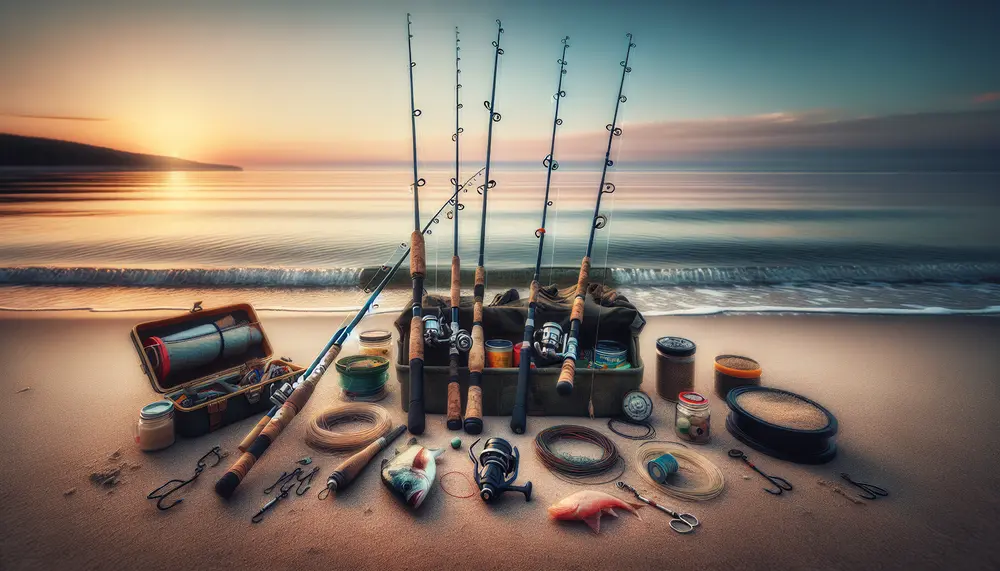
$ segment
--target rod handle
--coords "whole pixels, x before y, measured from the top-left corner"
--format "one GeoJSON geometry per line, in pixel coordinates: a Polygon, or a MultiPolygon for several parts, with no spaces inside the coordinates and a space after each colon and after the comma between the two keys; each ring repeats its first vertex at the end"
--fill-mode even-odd
{"type": "MultiPolygon", "coordinates": [[[[521,346],[520,355],[520,360],[517,385],[515,397],[515,403],[511,413],[510,428],[516,434],[524,434],[526,430],[527,412],[527,397],[530,372],[530,365],[533,353],[533,349],[530,341],[524,341],[521,346]]],[[[531,335],[526,328],[525,338],[529,339],[531,335]]]]}
{"type": "Polygon", "coordinates": [[[575,359],[567,358],[563,362],[556,386],[558,394],[565,396],[571,395],[573,390],[575,375],[575,359]]]}
{"type": "Polygon", "coordinates": [[[386,436],[378,439],[361,451],[355,454],[340,464],[331,475],[328,484],[331,493],[344,489],[351,484],[377,454],[386,448],[390,443],[407,430],[407,425],[400,425],[391,430],[386,436]]]}
{"type": "Polygon", "coordinates": [[[423,395],[424,384],[423,371],[424,359],[410,359],[410,400],[408,410],[408,429],[411,434],[418,435],[422,434],[425,429],[425,411],[423,395]]]}
{"type": "Polygon", "coordinates": [[[273,416],[277,411],[279,407],[275,406],[263,417],[260,420],[240,443],[237,448],[241,452],[246,452],[257,437],[270,421],[273,416]]]}
{"type": "Polygon", "coordinates": [[[259,459],[270,445],[271,441],[265,436],[259,436],[249,450],[243,453],[219,480],[215,483],[215,491],[222,498],[227,499],[231,497],[236,489],[259,459]]]}
{"type": "Polygon", "coordinates": [[[467,401],[466,410],[466,415],[463,426],[467,434],[479,434],[483,431],[482,408],[482,389],[480,385],[482,374],[481,372],[470,372],[470,384],[467,401]]]}
{"type": "Polygon", "coordinates": [[[460,387],[458,375],[458,359],[456,355],[452,355],[449,365],[449,383],[447,389],[447,428],[450,430],[458,430],[462,428],[460,387]]]}

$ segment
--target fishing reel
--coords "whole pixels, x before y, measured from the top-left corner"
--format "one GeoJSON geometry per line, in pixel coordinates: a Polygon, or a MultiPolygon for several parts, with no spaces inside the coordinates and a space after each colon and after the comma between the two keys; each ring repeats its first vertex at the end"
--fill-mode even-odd
{"type": "Polygon", "coordinates": [[[532,485],[530,481],[522,486],[513,485],[518,475],[519,453],[516,447],[512,447],[510,443],[504,439],[497,437],[491,437],[485,442],[484,447],[478,456],[478,462],[473,450],[480,440],[475,441],[470,448],[469,455],[474,465],[474,479],[480,491],[480,496],[485,502],[490,503],[507,491],[519,492],[524,494],[526,502],[531,500],[532,485]]]}
{"type": "Polygon", "coordinates": [[[291,395],[294,391],[295,387],[293,383],[289,381],[286,381],[270,395],[270,401],[276,406],[280,407],[291,395]]]}
{"type": "Polygon", "coordinates": [[[553,362],[565,357],[567,355],[569,342],[569,335],[564,333],[562,328],[559,323],[553,322],[546,322],[542,326],[535,334],[536,340],[534,343],[534,347],[537,360],[542,363],[549,362],[553,362]]]}
{"type": "Polygon", "coordinates": [[[424,339],[425,344],[433,347],[443,345],[453,345],[457,348],[459,352],[467,352],[472,348],[473,342],[471,335],[466,331],[442,321],[438,315],[434,314],[430,314],[423,317],[424,339]]]}

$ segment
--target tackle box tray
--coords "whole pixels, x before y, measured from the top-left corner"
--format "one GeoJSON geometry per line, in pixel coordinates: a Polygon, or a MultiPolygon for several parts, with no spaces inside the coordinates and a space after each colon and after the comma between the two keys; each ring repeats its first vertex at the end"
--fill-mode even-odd
{"type": "Polygon", "coordinates": [[[200,304],[196,304],[188,313],[164,319],[141,323],[132,328],[130,336],[140,361],[140,367],[154,391],[175,402],[174,411],[175,432],[186,437],[197,437],[227,425],[265,412],[271,408],[270,396],[276,389],[303,369],[286,357],[273,358],[273,351],[264,329],[253,307],[249,304],[237,304],[208,309],[201,308],[200,304]],[[150,357],[144,348],[152,337],[163,337],[196,327],[214,323],[228,315],[233,316],[236,322],[254,326],[261,334],[260,343],[252,345],[243,352],[215,360],[205,365],[180,371],[169,371],[162,379],[150,357]],[[203,386],[237,375],[243,375],[254,363],[265,362],[288,366],[290,372],[188,407],[181,405],[180,398],[185,388],[203,386]]]}
{"type": "MultiPolygon", "coordinates": [[[[622,409],[622,399],[627,391],[639,389],[643,379],[644,365],[640,355],[638,339],[645,321],[633,306],[602,307],[588,295],[580,337],[581,351],[595,346],[599,328],[601,340],[617,341],[627,348],[630,368],[608,369],[584,369],[584,358],[578,359],[573,393],[568,396],[559,395],[556,390],[561,362],[533,369],[530,378],[527,402],[528,414],[536,416],[589,416],[589,405],[592,399],[594,417],[620,416],[622,409]]],[[[483,416],[510,416],[514,405],[519,368],[485,368],[482,376],[483,416]]],[[[430,414],[447,414],[448,347],[425,347],[424,382],[425,411],[430,414]]],[[[523,341],[523,329],[527,314],[527,300],[517,300],[506,304],[483,307],[483,325],[486,339],[507,339],[517,345],[523,341]]],[[[398,332],[395,369],[401,392],[401,404],[404,411],[409,409],[409,321],[413,309],[406,308],[395,323],[398,332]]],[[[568,331],[571,307],[568,303],[540,294],[536,311],[536,331],[547,321],[558,322],[568,331]]],[[[463,412],[466,406],[469,372],[466,355],[460,357],[459,379],[463,412]]],[[[449,315],[450,311],[442,298],[426,296],[423,307],[425,316],[428,311],[449,315]]],[[[472,330],[472,299],[462,299],[459,321],[463,329],[472,330]]]]}

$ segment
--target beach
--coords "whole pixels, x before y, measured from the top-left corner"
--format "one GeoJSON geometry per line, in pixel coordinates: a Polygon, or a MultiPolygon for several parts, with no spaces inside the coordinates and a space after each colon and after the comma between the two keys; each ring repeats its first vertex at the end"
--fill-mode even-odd
{"type": "MultiPolygon", "coordinates": [[[[156,399],[127,335],[134,324],[172,314],[149,311],[125,313],[0,313],[2,464],[0,558],[1,569],[484,569],[997,569],[1000,565],[1000,496],[998,415],[1000,403],[995,353],[1000,344],[1000,318],[988,316],[729,315],[649,318],[640,343],[646,370],[642,388],[653,396],[657,439],[672,439],[673,405],[655,396],[655,338],[678,334],[697,342],[696,388],[712,399],[713,442],[698,448],[723,470],[727,486],[720,497],[706,502],[683,502],[656,492],[651,495],[665,505],[697,515],[702,525],[686,537],[670,531],[665,514],[643,507],[641,520],[625,513],[617,520],[604,516],[598,537],[582,522],[550,522],[545,508],[580,489],[597,489],[626,499],[612,484],[582,487],[559,480],[540,466],[533,449],[533,435],[546,426],[571,421],[609,433],[604,419],[530,417],[526,436],[512,435],[506,417],[486,418],[483,436],[504,436],[521,449],[521,482],[530,480],[535,488],[531,503],[512,493],[493,505],[446,495],[437,484],[416,514],[400,504],[379,482],[377,459],[350,488],[323,502],[315,497],[342,456],[328,456],[309,449],[302,440],[310,417],[340,399],[335,373],[322,380],[304,411],[279,438],[228,502],[217,497],[212,486],[238,454],[235,447],[256,421],[255,417],[196,439],[182,439],[165,451],[149,454],[137,451],[131,433],[140,407],[156,399]],[[763,471],[786,478],[795,490],[773,497],[762,490],[765,481],[725,452],[739,444],[724,428],[725,406],[713,395],[712,357],[723,352],[751,355],[764,366],[763,384],[799,392],[828,407],[839,418],[838,457],[824,466],[805,466],[779,461],[742,446],[763,471]],[[320,469],[308,494],[283,501],[256,525],[249,520],[268,499],[261,491],[305,455],[320,469]],[[171,478],[190,478],[197,459],[217,443],[231,455],[181,491],[184,503],[161,513],[145,495],[171,478]],[[820,482],[833,483],[856,500],[855,490],[840,479],[840,471],[890,490],[889,497],[859,504],[820,482]],[[125,462],[120,484],[106,489],[90,482],[90,473],[125,462]]],[[[277,354],[307,366],[340,323],[341,315],[262,312],[261,318],[277,354]]],[[[438,475],[455,469],[471,475],[468,447],[475,438],[446,430],[443,416],[429,415],[421,444],[448,449],[439,460],[438,475]],[[461,435],[462,450],[449,449],[448,440],[461,435]]],[[[631,459],[640,442],[613,437],[629,465],[622,479],[645,489],[631,459]]],[[[394,371],[385,405],[397,422],[405,422],[394,371]]],[[[368,316],[364,326],[388,326],[393,314],[368,316]]],[[[449,489],[463,491],[461,478],[449,476],[449,489]]],[[[352,340],[342,354],[357,350],[352,340]]]]}

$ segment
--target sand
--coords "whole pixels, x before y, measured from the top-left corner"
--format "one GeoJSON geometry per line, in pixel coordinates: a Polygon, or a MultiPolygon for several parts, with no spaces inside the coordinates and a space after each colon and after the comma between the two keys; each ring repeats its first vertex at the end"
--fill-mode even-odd
{"type": "MultiPolygon", "coordinates": [[[[0,314],[0,428],[0,530],[1,569],[469,569],[858,569],[1000,569],[1000,453],[997,351],[1000,346],[1000,319],[987,317],[725,316],[650,318],[640,344],[648,365],[643,388],[654,395],[654,341],[660,334],[682,335],[698,342],[697,388],[712,399],[714,441],[698,449],[721,466],[727,489],[715,500],[693,504],[654,494],[665,504],[697,515],[703,525],[687,537],[670,532],[665,515],[645,507],[641,517],[605,518],[597,537],[582,522],[558,523],[548,520],[546,507],[583,488],[556,479],[539,465],[532,448],[532,436],[543,427],[570,420],[607,432],[605,421],[530,417],[528,436],[512,436],[506,418],[487,418],[485,434],[504,436],[522,449],[522,479],[534,482],[532,502],[511,494],[491,507],[474,498],[456,499],[435,488],[418,514],[409,512],[383,489],[374,465],[336,498],[321,502],[314,496],[340,458],[316,453],[303,444],[307,418],[339,398],[333,374],[321,383],[304,413],[278,440],[230,501],[220,500],[211,489],[234,455],[183,490],[184,502],[168,512],[159,512],[145,494],[170,478],[191,476],[196,459],[217,443],[230,453],[256,420],[252,418],[199,439],[182,440],[166,451],[147,455],[133,448],[131,432],[139,407],[156,399],[127,337],[131,325],[161,314],[0,314]],[[724,429],[725,406],[714,398],[712,358],[723,353],[750,355],[764,367],[763,384],[799,392],[827,406],[840,419],[839,456],[827,466],[799,466],[746,450],[763,470],[785,477],[796,487],[778,498],[764,493],[761,478],[725,454],[736,442],[724,429]],[[306,454],[322,469],[309,493],[280,503],[259,525],[249,519],[267,499],[261,491],[306,454]],[[890,497],[858,504],[839,472],[890,489],[890,497]],[[119,470],[112,484],[92,483],[91,474],[119,470]]],[[[307,365],[339,323],[339,316],[263,313],[262,319],[277,353],[307,365]]],[[[437,472],[471,471],[466,449],[473,439],[464,435],[461,451],[446,450],[437,472]]],[[[429,416],[423,443],[445,447],[452,436],[440,416],[429,416]]],[[[657,437],[670,437],[674,406],[654,396],[657,437]]],[[[398,422],[404,420],[394,378],[386,404],[398,422]]],[[[614,437],[629,460],[640,443],[614,437]]],[[[646,486],[631,465],[623,478],[642,490],[646,486]]],[[[461,479],[449,476],[450,489],[463,490],[461,479]]],[[[387,324],[392,316],[375,316],[372,325],[387,324]]],[[[616,494],[613,483],[592,488],[616,494]]]]}

